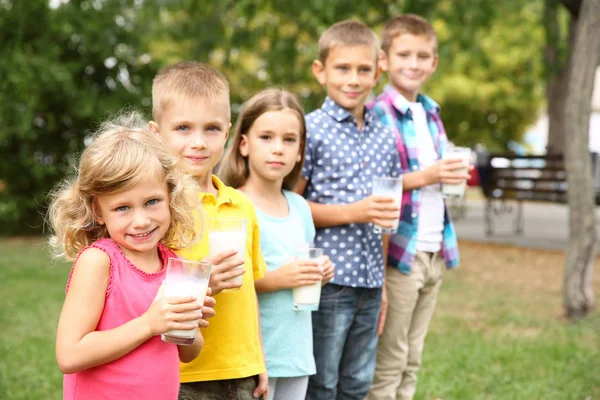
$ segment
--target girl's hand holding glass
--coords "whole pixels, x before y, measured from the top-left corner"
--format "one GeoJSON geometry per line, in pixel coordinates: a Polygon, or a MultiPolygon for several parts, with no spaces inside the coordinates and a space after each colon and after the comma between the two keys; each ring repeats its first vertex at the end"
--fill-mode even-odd
{"type": "Polygon", "coordinates": [[[300,260],[295,256],[275,271],[278,274],[277,279],[280,284],[281,288],[289,289],[293,288],[317,283],[322,279],[321,268],[316,260],[300,260]]]}
{"type": "Polygon", "coordinates": [[[164,283],[159,289],[150,307],[142,316],[146,321],[150,329],[152,336],[159,335],[172,330],[190,330],[199,327],[194,321],[202,318],[202,311],[203,305],[198,302],[196,296],[189,296],[167,297],[163,296],[164,288],[164,283]]]}

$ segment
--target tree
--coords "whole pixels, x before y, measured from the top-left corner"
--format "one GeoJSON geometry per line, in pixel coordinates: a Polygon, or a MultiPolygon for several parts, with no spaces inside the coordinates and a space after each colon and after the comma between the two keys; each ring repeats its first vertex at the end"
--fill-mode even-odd
{"type": "Polygon", "coordinates": [[[583,0],[574,32],[573,46],[571,50],[564,115],[565,129],[565,155],[568,189],[570,239],[568,247],[564,281],[564,303],[568,317],[573,320],[577,320],[590,312],[594,304],[594,298],[592,282],[594,261],[596,253],[595,203],[588,146],[588,135],[592,93],[595,71],[600,61],[600,0],[583,0]]]}
{"type": "Polygon", "coordinates": [[[176,3],[163,3],[159,13],[161,22],[155,25],[157,32],[152,35],[151,54],[164,62],[190,58],[208,62],[222,70],[231,81],[233,110],[257,91],[269,86],[282,86],[299,95],[306,111],[320,107],[325,94],[310,72],[311,61],[317,56],[317,40],[322,31],[335,22],[349,18],[361,19],[379,33],[384,22],[401,13],[410,12],[425,16],[432,22],[439,35],[440,66],[425,90],[441,104],[445,125],[451,139],[457,143],[467,145],[483,143],[493,150],[504,150],[511,140],[520,141],[527,127],[534,122],[544,97],[541,60],[536,55],[543,49],[543,28],[541,24],[542,1],[514,0],[507,2],[491,2],[487,0],[406,0],[402,1],[376,0],[365,2],[346,0],[291,2],[282,0],[262,0],[206,3],[198,0],[183,0],[176,3]]]}
{"type": "Polygon", "coordinates": [[[140,38],[144,37],[145,26],[138,23],[144,12],[136,1],[106,0],[98,3],[81,0],[62,1],[33,0],[29,1],[0,1],[0,57],[4,62],[0,63],[0,93],[3,100],[0,107],[0,175],[2,183],[0,191],[0,230],[3,234],[41,232],[44,208],[48,192],[57,181],[72,173],[74,156],[84,147],[84,138],[93,125],[111,113],[131,104],[139,104],[142,93],[148,93],[155,67],[141,51],[140,38]]]}
{"type": "Polygon", "coordinates": [[[546,38],[545,58],[546,78],[547,83],[546,90],[548,121],[549,119],[548,136],[546,150],[547,154],[562,154],[564,150],[564,112],[568,78],[571,61],[568,50],[573,47],[574,30],[579,12],[579,5],[574,2],[569,8],[561,7],[561,0],[545,0],[544,19],[546,38]]]}
{"type": "Polygon", "coordinates": [[[373,0],[366,2],[342,0],[292,2],[284,0],[101,0],[40,0],[22,1],[0,0],[0,58],[8,62],[0,63],[0,94],[3,100],[0,108],[0,233],[40,231],[46,194],[55,183],[73,171],[73,161],[82,148],[86,132],[107,115],[129,105],[147,110],[150,104],[152,78],[159,67],[179,60],[192,59],[210,63],[225,73],[231,83],[233,120],[241,104],[258,91],[270,86],[284,87],[298,95],[308,112],[322,104],[324,92],[312,76],[310,66],[317,53],[318,36],[331,24],[347,18],[360,18],[378,33],[386,21],[402,12],[411,12],[426,16],[439,34],[440,67],[425,90],[441,104],[449,137],[458,144],[471,145],[482,142],[494,150],[504,150],[510,140],[520,140],[527,126],[534,121],[543,97],[542,66],[538,55],[543,49],[542,0],[512,0],[508,2],[492,2],[486,0],[373,0]]]}

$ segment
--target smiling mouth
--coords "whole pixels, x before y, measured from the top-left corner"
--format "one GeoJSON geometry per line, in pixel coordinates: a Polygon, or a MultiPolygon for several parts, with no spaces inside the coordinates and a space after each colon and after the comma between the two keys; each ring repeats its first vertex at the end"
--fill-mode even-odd
{"type": "Polygon", "coordinates": [[[155,228],[147,232],[139,234],[132,234],[128,235],[130,236],[137,239],[139,238],[143,238],[148,236],[152,234],[157,228],[155,228]]]}
{"type": "Polygon", "coordinates": [[[192,156],[186,156],[186,160],[187,159],[193,162],[200,162],[204,161],[209,158],[208,157],[192,156]]]}

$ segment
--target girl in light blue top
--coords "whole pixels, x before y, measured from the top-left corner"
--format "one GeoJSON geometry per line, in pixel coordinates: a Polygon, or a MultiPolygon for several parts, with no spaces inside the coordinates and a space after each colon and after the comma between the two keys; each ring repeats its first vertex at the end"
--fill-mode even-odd
{"type": "Polygon", "coordinates": [[[259,220],[261,248],[267,265],[265,277],[254,282],[259,299],[262,335],[269,379],[268,400],[304,400],[308,383],[308,376],[316,372],[313,354],[311,311],[293,309],[292,288],[317,283],[320,279],[325,285],[333,276],[333,265],[326,256],[320,266],[314,261],[300,260],[295,257],[297,250],[312,242],[316,234],[309,206],[303,198],[291,191],[300,176],[303,162],[306,130],[303,110],[294,95],[284,90],[268,89],[258,94],[245,103],[236,125],[232,144],[223,160],[220,174],[225,184],[239,189],[249,197],[256,207],[259,220]]]}

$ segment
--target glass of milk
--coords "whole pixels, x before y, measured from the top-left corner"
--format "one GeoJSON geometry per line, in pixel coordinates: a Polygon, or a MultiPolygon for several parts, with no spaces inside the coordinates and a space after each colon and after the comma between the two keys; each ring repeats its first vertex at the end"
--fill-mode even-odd
{"type": "MultiPolygon", "coordinates": [[[[318,310],[319,306],[322,283],[321,280],[319,282],[309,285],[292,288],[294,310],[309,310],[311,311],[318,310]]],[[[297,255],[299,259],[310,260],[318,261],[319,266],[322,265],[324,252],[322,248],[309,248],[305,251],[298,251],[297,255]]]]}
{"type": "Polygon", "coordinates": [[[378,196],[392,197],[399,209],[397,217],[393,221],[389,221],[393,224],[393,228],[385,228],[379,225],[375,224],[373,229],[378,233],[392,234],[396,233],[399,222],[401,202],[402,200],[403,189],[402,176],[398,177],[374,177],[373,179],[372,194],[378,196]]]}
{"type": "MultiPolygon", "coordinates": [[[[168,261],[163,295],[167,297],[196,296],[199,303],[204,305],[204,301],[208,287],[211,267],[210,263],[202,261],[194,261],[178,258],[169,258],[168,261]]],[[[198,327],[190,330],[171,330],[161,335],[161,339],[166,342],[181,345],[191,345],[194,343],[198,327]]],[[[189,322],[198,325],[199,320],[189,322]]]]}
{"type": "MultiPolygon", "coordinates": [[[[472,161],[473,157],[471,149],[466,147],[457,147],[453,146],[445,149],[443,156],[443,159],[461,159],[465,161],[465,167],[454,171],[460,173],[468,173],[468,166],[472,161]]],[[[462,183],[454,184],[442,183],[442,192],[445,197],[462,198],[465,192],[467,179],[466,179],[461,182],[462,183]]]]}
{"type": "MultiPolygon", "coordinates": [[[[246,249],[246,218],[209,218],[208,225],[209,253],[211,256],[223,251],[234,249],[239,252],[236,256],[245,261],[246,249]]],[[[243,274],[228,281],[241,285],[243,280],[243,274]]],[[[243,265],[236,268],[245,269],[243,265]]]]}

